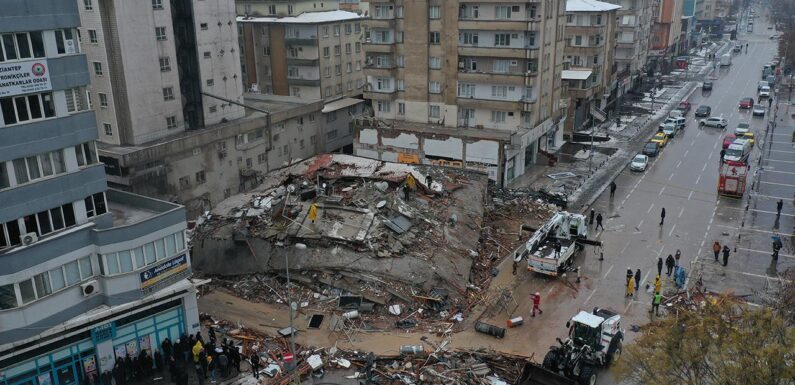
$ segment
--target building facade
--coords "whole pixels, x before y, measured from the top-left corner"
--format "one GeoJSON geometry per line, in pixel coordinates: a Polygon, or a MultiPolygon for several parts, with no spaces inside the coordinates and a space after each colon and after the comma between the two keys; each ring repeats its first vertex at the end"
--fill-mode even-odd
{"type": "Polygon", "coordinates": [[[570,99],[566,124],[567,131],[575,130],[588,121],[587,117],[592,106],[602,110],[614,107],[617,94],[617,65],[614,60],[616,43],[616,15],[620,6],[595,0],[566,0],[566,34],[565,57],[568,69],[566,73],[570,74],[572,70],[581,70],[577,73],[591,73],[586,79],[571,79],[571,76],[564,76],[564,80],[568,82],[568,95],[570,99]]]}
{"type": "Polygon", "coordinates": [[[347,98],[327,104],[323,100],[260,94],[245,94],[244,103],[252,109],[247,117],[211,126],[201,130],[187,132],[139,147],[99,144],[110,184],[123,190],[184,204],[190,218],[194,218],[213,208],[215,204],[232,195],[247,191],[259,185],[266,173],[320,153],[338,151],[352,143],[353,119],[363,112],[364,100],[347,98]]]}
{"type": "Polygon", "coordinates": [[[565,0],[550,0],[534,3],[514,1],[495,2],[426,0],[418,1],[370,1],[370,13],[364,42],[366,83],[364,96],[371,101],[376,121],[385,122],[394,133],[386,133],[383,124],[373,127],[387,136],[397,136],[401,129],[423,136],[423,130],[449,136],[455,151],[422,149],[414,142],[403,147],[372,143],[372,136],[364,135],[354,149],[356,154],[386,160],[400,155],[420,163],[452,162],[463,167],[488,168],[493,179],[502,184],[508,184],[536,163],[538,154],[554,152],[562,140],[560,100],[563,57],[565,0]],[[499,150],[483,154],[481,162],[464,160],[467,146],[487,138],[497,141],[499,150]]]}
{"type": "Polygon", "coordinates": [[[0,18],[0,33],[5,43],[0,51],[0,264],[0,384],[66,384],[89,383],[89,378],[112,369],[116,358],[156,349],[166,337],[174,340],[184,333],[193,333],[199,329],[195,286],[188,280],[192,268],[187,250],[185,209],[178,205],[107,188],[103,165],[98,160],[96,146],[97,132],[95,114],[90,110],[87,91],[91,67],[78,42],[79,13],[77,1],[40,0],[35,7],[25,0],[6,0],[0,18]]]}
{"type": "Polygon", "coordinates": [[[100,141],[116,145],[138,145],[188,130],[197,129],[223,121],[233,120],[245,116],[242,107],[221,99],[240,102],[243,91],[234,0],[185,0],[165,1],[86,0],[78,2],[83,26],[80,30],[81,46],[89,61],[91,81],[89,87],[90,101],[96,113],[100,141]]]}
{"type": "Polygon", "coordinates": [[[650,49],[653,56],[670,58],[677,55],[681,30],[681,24],[683,8],[682,4],[684,0],[660,0],[653,2],[652,7],[653,24],[652,25],[650,49]]]}
{"type": "Polygon", "coordinates": [[[617,76],[619,98],[624,94],[639,84],[644,74],[644,68],[647,62],[650,42],[652,19],[652,0],[615,0],[607,2],[622,6],[617,11],[617,25],[615,61],[617,65],[617,76]]]}
{"type": "Polygon", "coordinates": [[[361,95],[364,82],[364,66],[362,17],[356,13],[340,10],[328,11],[307,11],[294,16],[281,17],[270,15],[248,14],[237,19],[240,30],[240,45],[244,83],[249,90],[269,94],[328,100],[337,98],[361,95]]]}

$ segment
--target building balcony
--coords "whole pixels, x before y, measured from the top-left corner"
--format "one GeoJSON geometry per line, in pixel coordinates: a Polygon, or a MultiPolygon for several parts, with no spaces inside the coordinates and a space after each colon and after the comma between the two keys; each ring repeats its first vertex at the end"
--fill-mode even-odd
{"type": "Polygon", "coordinates": [[[537,18],[530,20],[492,20],[470,19],[459,19],[459,30],[467,30],[498,31],[514,31],[518,32],[531,31],[540,31],[541,25],[541,18],[537,18]]]}
{"type": "Polygon", "coordinates": [[[597,92],[597,85],[594,84],[593,86],[585,89],[581,88],[576,88],[568,87],[567,92],[570,97],[576,99],[591,99],[597,92]]]}
{"type": "Polygon", "coordinates": [[[371,90],[369,91],[365,90],[363,93],[363,98],[367,99],[379,101],[394,101],[397,97],[397,90],[385,91],[375,91],[371,90]]]}
{"type": "Polygon", "coordinates": [[[635,42],[633,41],[627,42],[617,41],[616,45],[616,49],[634,49],[635,47],[635,42]]]}
{"type": "Polygon", "coordinates": [[[566,44],[564,51],[564,56],[591,56],[600,54],[604,54],[605,48],[604,43],[597,45],[581,46],[577,46],[566,44]]]}
{"type": "Polygon", "coordinates": [[[286,37],[284,42],[288,45],[311,46],[317,46],[317,38],[300,38],[286,37]]]}
{"type": "Polygon", "coordinates": [[[538,59],[538,46],[529,46],[525,48],[502,48],[478,46],[464,46],[458,45],[458,52],[459,56],[474,56],[500,58],[527,59],[538,59]]]}
{"type": "Polygon", "coordinates": [[[366,76],[382,77],[386,77],[397,78],[397,66],[377,66],[373,65],[371,66],[365,66],[364,71],[366,76]]]}
{"type": "Polygon", "coordinates": [[[308,86],[321,86],[321,80],[318,78],[313,78],[303,77],[305,78],[297,77],[290,77],[288,76],[287,80],[289,85],[308,86]]]}
{"type": "Polygon", "coordinates": [[[312,59],[296,58],[292,58],[288,57],[287,59],[286,57],[286,64],[290,66],[304,66],[319,67],[319,59],[312,59]]]}
{"type": "Polygon", "coordinates": [[[458,76],[458,80],[462,82],[483,83],[491,83],[506,84],[524,86],[524,75],[533,76],[537,75],[537,72],[500,73],[482,72],[459,70],[458,76]]]}
{"type": "Polygon", "coordinates": [[[508,111],[520,111],[521,108],[520,103],[522,102],[515,100],[493,100],[479,99],[472,97],[465,97],[459,96],[457,99],[457,103],[459,107],[493,110],[508,111]]]}
{"type": "Polygon", "coordinates": [[[374,29],[395,29],[396,25],[396,21],[394,17],[390,18],[372,18],[367,21],[367,26],[374,29]]]}
{"type": "Polygon", "coordinates": [[[375,43],[368,40],[363,45],[363,49],[365,53],[395,53],[395,43],[375,43]]]}

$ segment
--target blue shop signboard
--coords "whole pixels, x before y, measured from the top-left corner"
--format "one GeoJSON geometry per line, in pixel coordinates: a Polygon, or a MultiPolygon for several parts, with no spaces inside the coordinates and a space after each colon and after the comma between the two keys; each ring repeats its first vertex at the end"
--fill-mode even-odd
{"type": "Polygon", "coordinates": [[[158,283],[166,279],[167,278],[187,270],[188,266],[187,259],[187,254],[183,254],[173,258],[148,269],[140,273],[141,289],[145,289],[158,283]]]}

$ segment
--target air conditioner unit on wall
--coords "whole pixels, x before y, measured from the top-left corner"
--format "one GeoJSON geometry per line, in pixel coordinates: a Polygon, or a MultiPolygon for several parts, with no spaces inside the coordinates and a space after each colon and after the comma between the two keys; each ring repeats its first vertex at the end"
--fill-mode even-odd
{"type": "Polygon", "coordinates": [[[20,240],[23,245],[29,245],[34,243],[38,241],[38,237],[37,233],[33,232],[29,232],[31,233],[27,233],[20,236],[20,240]]]}
{"type": "Polygon", "coordinates": [[[100,290],[99,283],[95,280],[91,280],[81,284],[81,290],[84,297],[87,297],[95,294],[100,292],[100,290]]]}

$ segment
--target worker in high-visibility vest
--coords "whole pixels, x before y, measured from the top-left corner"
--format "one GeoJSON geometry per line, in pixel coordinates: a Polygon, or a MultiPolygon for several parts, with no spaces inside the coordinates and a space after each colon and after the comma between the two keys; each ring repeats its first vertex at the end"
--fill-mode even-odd
{"type": "Polygon", "coordinates": [[[309,209],[308,216],[312,223],[314,223],[317,218],[318,212],[318,208],[316,204],[314,202],[310,207],[309,209]]]}
{"type": "Polygon", "coordinates": [[[408,187],[413,190],[414,189],[416,188],[416,181],[413,176],[413,175],[409,173],[406,178],[405,182],[408,187]]]}

